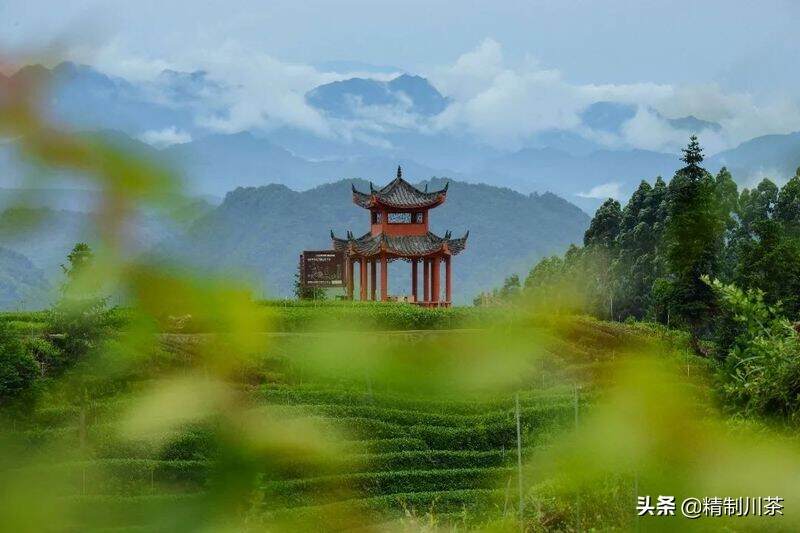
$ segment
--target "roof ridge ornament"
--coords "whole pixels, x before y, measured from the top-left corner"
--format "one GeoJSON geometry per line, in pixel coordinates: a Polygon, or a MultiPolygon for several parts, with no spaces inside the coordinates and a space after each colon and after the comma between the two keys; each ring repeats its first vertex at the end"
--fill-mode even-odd
{"type": "Polygon", "coordinates": [[[397,179],[402,179],[402,169],[400,165],[398,165],[397,172],[397,179]]]}

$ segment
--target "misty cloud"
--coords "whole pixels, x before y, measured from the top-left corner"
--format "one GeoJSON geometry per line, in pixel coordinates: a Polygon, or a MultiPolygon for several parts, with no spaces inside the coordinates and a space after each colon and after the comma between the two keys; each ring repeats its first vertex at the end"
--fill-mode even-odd
{"type": "Polygon", "coordinates": [[[589,191],[576,193],[576,195],[582,198],[596,199],[600,199],[604,200],[610,198],[619,199],[623,197],[623,184],[616,182],[609,182],[591,188],[589,191]]]}
{"type": "MultiPolygon", "coordinates": [[[[158,76],[166,69],[187,73],[202,71],[211,89],[192,93],[193,103],[180,98],[181,105],[191,105],[196,127],[212,132],[269,131],[286,126],[310,133],[321,138],[391,148],[385,136],[396,131],[465,135],[498,149],[510,152],[528,146],[535,135],[552,130],[569,131],[605,147],[623,149],[635,148],[675,153],[686,141],[688,131],[677,128],[666,119],[692,116],[721,125],[720,131],[705,130],[698,132],[709,155],[759,135],[800,130],[800,108],[796,100],[787,97],[759,100],[750,94],[729,93],[717,84],[682,85],[646,82],[619,84],[573,83],[565,72],[542,64],[530,55],[521,60],[508,59],[500,42],[488,37],[449,63],[421,73],[443,94],[451,99],[447,108],[435,117],[420,117],[412,111],[410,103],[401,99],[394,105],[364,105],[355,98],[352,103],[353,117],[347,121],[328,116],[307,103],[305,93],[321,85],[358,76],[387,81],[397,74],[388,72],[334,72],[305,64],[288,62],[231,41],[212,47],[186,47],[169,58],[147,58],[134,55],[117,39],[97,48],[71,47],[70,58],[93,64],[105,72],[149,84],[156,98],[170,98],[159,92],[158,76]],[[600,100],[636,106],[637,113],[616,132],[593,130],[581,122],[581,111],[600,100]]],[[[180,131],[146,132],[152,143],[178,142],[180,131]]]]}
{"type": "Polygon", "coordinates": [[[143,133],[138,137],[141,141],[160,149],[177,144],[189,143],[192,139],[191,135],[186,131],[178,130],[175,126],[159,130],[150,130],[143,133]]]}

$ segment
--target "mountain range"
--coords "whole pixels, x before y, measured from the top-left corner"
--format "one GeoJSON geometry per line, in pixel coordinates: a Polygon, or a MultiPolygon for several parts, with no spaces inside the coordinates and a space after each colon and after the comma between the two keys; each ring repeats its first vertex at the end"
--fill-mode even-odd
{"type": "MultiPolygon", "coordinates": [[[[310,109],[328,122],[335,134],[322,135],[286,124],[231,133],[213,130],[203,118],[227,116],[229,103],[222,97],[230,87],[202,71],[186,72],[166,70],[149,82],[135,82],[103,74],[89,66],[63,63],[51,69],[35,65],[22,68],[4,83],[28,79],[40,80],[47,88],[41,102],[53,119],[78,131],[99,131],[126,138],[131,147],[174,165],[184,175],[192,193],[220,197],[237,186],[257,186],[278,182],[298,191],[344,178],[374,179],[399,163],[420,179],[435,176],[511,187],[523,193],[552,191],[591,213],[609,193],[624,197],[644,178],[671,175],[681,164],[676,154],[637,149],[623,145],[608,147],[595,140],[605,134],[619,134],[638,112],[649,112],[683,134],[718,132],[721,125],[692,116],[670,117],[623,102],[600,101],[589,104],[580,114],[581,125],[573,130],[544,130],[530,137],[522,149],[504,150],[486,144],[467,134],[434,128],[435,121],[453,102],[423,77],[403,73],[390,79],[350,78],[315,86],[304,95],[310,109]],[[362,129],[369,120],[385,120],[371,124],[369,131],[362,129]]],[[[800,164],[800,133],[762,136],[707,158],[706,165],[712,172],[727,164],[740,184],[748,184],[767,174],[779,182],[789,177],[800,164]]],[[[19,182],[26,169],[13,158],[13,142],[0,145],[0,175],[7,177],[2,186],[19,182]]]]}
{"type": "MultiPolygon", "coordinates": [[[[668,117],[627,103],[601,101],[590,104],[580,113],[581,127],[574,130],[544,130],[531,137],[521,149],[503,150],[479,142],[476,138],[431,127],[453,102],[423,77],[378,69],[373,78],[348,78],[314,87],[303,96],[306,104],[345,136],[325,136],[285,124],[272,128],[220,133],[197,117],[222,116],[229,112],[224,96],[229,87],[205,73],[166,70],[150,82],[135,82],[105,75],[90,67],[65,62],[51,69],[36,65],[25,67],[9,77],[0,76],[0,96],[7,85],[34,80],[42,84],[41,103],[48,117],[82,135],[97,136],[143,158],[151,159],[172,167],[198,201],[175,208],[195,213],[181,223],[168,223],[162,214],[140,213],[131,234],[134,252],[183,259],[200,268],[246,273],[268,295],[288,295],[300,250],[329,246],[328,229],[358,231],[366,227],[364,214],[350,203],[349,185],[369,178],[379,184],[400,162],[408,175],[424,183],[441,184],[444,177],[453,181],[448,202],[432,214],[433,230],[472,231],[467,251],[457,260],[455,294],[460,302],[497,283],[512,272],[525,272],[535,260],[581,241],[590,214],[607,196],[625,197],[643,179],[668,178],[682,165],[677,154],[598,144],[596,134],[619,134],[639,112],[651,113],[680,132],[718,132],[721,125],[692,116],[668,117]],[[380,124],[364,137],[363,123],[383,114],[403,120],[380,124]]],[[[39,305],[60,281],[60,265],[75,241],[95,241],[92,214],[98,195],[71,175],[54,174],[52,181],[29,183],[45,171],[19,157],[19,139],[0,139],[0,306],[39,305]],[[10,208],[23,199],[26,208],[10,208]]],[[[762,136],[708,157],[703,164],[712,172],[726,165],[740,184],[749,185],[766,175],[780,182],[800,167],[800,132],[796,133],[762,136]]],[[[405,274],[393,274],[395,292],[406,290],[405,274]]]]}
{"type": "MultiPolygon", "coordinates": [[[[238,188],[227,195],[221,205],[196,221],[181,238],[155,246],[155,254],[208,270],[238,273],[257,283],[265,294],[285,296],[289,293],[297,269],[298,255],[303,249],[328,249],[331,245],[329,229],[343,236],[348,229],[359,235],[369,230],[369,214],[352,203],[351,185],[368,191],[369,183],[359,180],[343,180],[299,192],[282,185],[238,188]]],[[[450,229],[456,237],[470,231],[467,249],[454,260],[454,299],[462,304],[481,291],[501,283],[504,277],[514,272],[526,272],[538,259],[565,250],[570,244],[581,242],[590,218],[577,207],[552,194],[522,194],[506,188],[450,180],[447,202],[431,212],[431,230],[440,234],[450,229]]],[[[390,265],[390,290],[395,294],[408,294],[409,274],[407,263],[400,261],[390,265]]],[[[418,183],[418,187],[429,186],[433,191],[444,185],[444,180],[436,179],[418,183]]]]}
{"type": "MultiPolygon", "coordinates": [[[[150,258],[193,268],[201,272],[232,273],[250,280],[264,297],[290,296],[299,253],[305,249],[325,249],[331,246],[330,229],[342,234],[349,230],[359,234],[369,230],[368,213],[352,204],[351,184],[368,191],[369,183],[359,180],[341,180],[302,191],[295,191],[278,184],[256,187],[240,187],[228,193],[218,207],[202,203],[192,206],[193,217],[184,217],[184,225],[166,225],[163,218],[143,215],[136,223],[133,252],[150,258]]],[[[468,248],[456,258],[454,272],[454,299],[462,304],[481,291],[498,284],[511,272],[525,273],[539,258],[564,251],[571,243],[580,243],[590,217],[577,207],[550,193],[525,195],[507,188],[451,181],[446,203],[431,212],[431,229],[442,235],[448,230],[459,236],[470,230],[468,248]]],[[[94,245],[98,237],[91,213],[41,207],[9,208],[0,214],[0,309],[41,304],[47,293],[46,288],[57,286],[62,280],[61,265],[74,243],[81,241],[94,245]],[[32,293],[29,287],[39,287],[36,299],[28,297],[20,304],[19,295],[32,293]],[[28,273],[32,278],[20,277],[20,273],[28,273]]],[[[402,261],[391,265],[392,290],[396,295],[408,293],[408,274],[402,261]]],[[[438,188],[444,185],[443,179],[436,179],[417,184],[438,188]]]]}

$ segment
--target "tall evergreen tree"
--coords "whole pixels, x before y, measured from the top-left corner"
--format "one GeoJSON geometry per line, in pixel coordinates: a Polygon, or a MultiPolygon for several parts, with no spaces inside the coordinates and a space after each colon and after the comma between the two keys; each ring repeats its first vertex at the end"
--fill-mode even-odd
{"type": "Polygon", "coordinates": [[[775,211],[775,215],[789,236],[800,237],[800,168],[798,168],[794,177],[789,180],[781,189],[778,196],[775,211]]]}
{"type": "Polygon", "coordinates": [[[731,244],[735,239],[741,225],[737,215],[739,210],[739,195],[737,186],[732,176],[726,167],[722,167],[715,179],[715,200],[718,211],[718,216],[725,229],[721,236],[722,242],[717,245],[721,251],[719,268],[717,273],[719,278],[727,282],[731,280],[735,269],[736,257],[731,244]]]}
{"type": "Polygon", "coordinates": [[[668,215],[665,233],[666,260],[671,287],[670,312],[687,326],[696,338],[705,327],[715,299],[712,289],[703,281],[702,276],[716,276],[725,223],[720,219],[716,198],[715,180],[700,164],[703,160],[702,150],[696,136],[692,136],[682,158],[686,165],[675,174],[668,188],[668,215]]]}
{"type": "Polygon", "coordinates": [[[729,245],[729,253],[735,257],[736,265],[733,275],[733,283],[744,289],[759,289],[765,292],[764,300],[771,305],[781,301],[789,315],[796,318],[800,312],[800,239],[794,231],[793,211],[795,190],[800,182],[793,178],[781,190],[769,179],[762,180],[755,189],[742,191],[738,210],[740,225],[733,240],[729,245]]]}
{"type": "Polygon", "coordinates": [[[587,272],[587,277],[595,282],[595,288],[587,293],[597,296],[596,306],[601,314],[612,318],[616,315],[614,311],[614,299],[616,288],[615,279],[611,270],[612,265],[616,259],[618,238],[622,219],[622,212],[620,204],[617,200],[609,198],[598,209],[587,230],[584,237],[585,250],[582,255],[582,262],[587,272]]]}
{"type": "Polygon", "coordinates": [[[613,249],[616,243],[616,239],[619,234],[622,215],[620,203],[616,200],[608,198],[596,212],[584,236],[584,245],[599,247],[609,250],[613,249]]]}
{"type": "Polygon", "coordinates": [[[618,311],[625,316],[631,315],[641,318],[646,308],[649,288],[652,283],[651,272],[652,253],[654,252],[653,231],[649,205],[652,186],[643,180],[626,205],[622,212],[618,242],[618,253],[613,268],[613,273],[618,282],[618,311]]]}

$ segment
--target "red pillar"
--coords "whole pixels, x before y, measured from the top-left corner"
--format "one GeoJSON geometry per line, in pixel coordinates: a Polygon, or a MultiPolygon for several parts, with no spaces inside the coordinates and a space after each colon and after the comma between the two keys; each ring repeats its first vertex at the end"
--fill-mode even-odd
{"type": "Polygon", "coordinates": [[[348,299],[352,297],[351,286],[351,260],[346,256],[344,267],[344,275],[345,291],[348,299]]]}
{"type": "Polygon", "coordinates": [[[376,272],[377,268],[377,262],[375,258],[370,261],[370,300],[376,300],[377,278],[376,272]]]}
{"type": "Polygon", "coordinates": [[[451,280],[451,256],[445,256],[445,300],[449,306],[452,301],[451,291],[452,287],[451,280]]]}
{"type": "Polygon", "coordinates": [[[440,297],[440,258],[436,257],[433,259],[432,272],[432,295],[431,300],[434,302],[438,302],[440,297]]]}
{"type": "Polygon", "coordinates": [[[418,276],[418,259],[411,259],[411,285],[412,297],[414,302],[418,301],[418,284],[417,280],[418,276]]]}
{"type": "Polygon", "coordinates": [[[360,257],[360,300],[367,300],[367,261],[365,257],[360,257]]]}
{"type": "Polygon", "coordinates": [[[388,263],[386,255],[381,255],[381,301],[388,301],[388,263]]]}
{"type": "Polygon", "coordinates": [[[423,257],[423,301],[426,302],[430,301],[430,264],[429,259],[423,257]]]}
{"type": "Polygon", "coordinates": [[[353,297],[353,286],[355,282],[355,276],[353,275],[353,271],[356,267],[356,263],[355,260],[348,257],[347,260],[347,298],[352,301],[353,297]]]}

